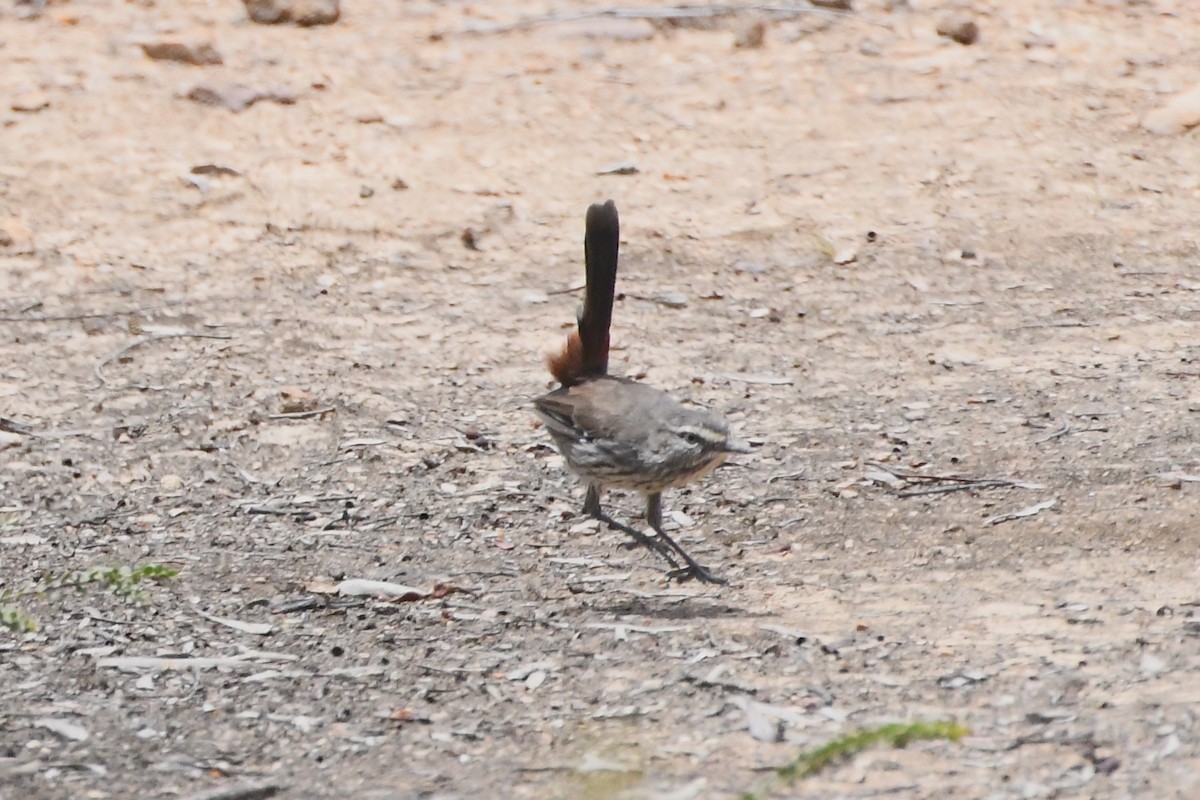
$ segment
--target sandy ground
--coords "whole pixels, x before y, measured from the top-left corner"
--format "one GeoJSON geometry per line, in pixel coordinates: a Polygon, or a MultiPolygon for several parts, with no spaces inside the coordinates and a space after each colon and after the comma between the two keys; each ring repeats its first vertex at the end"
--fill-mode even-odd
{"type": "MultiPolygon", "coordinates": [[[[250,785],[283,798],[736,798],[802,750],[883,722],[956,719],[972,731],[964,740],[871,750],[775,796],[823,798],[1184,798],[1200,796],[1197,482],[1200,150],[1195,132],[1159,136],[1139,126],[1146,114],[1196,82],[1200,20],[1186,0],[858,2],[853,12],[767,18],[762,47],[738,47],[762,11],[693,24],[543,15],[597,9],[592,3],[347,2],[334,26],[255,26],[236,2],[81,0],[0,8],[0,390],[0,584],[37,632],[0,632],[0,798],[169,798],[250,785]],[[613,368],[725,413],[756,451],[665,502],[674,533],[731,585],[669,584],[658,559],[580,517],[581,494],[527,408],[551,383],[540,361],[574,319],[586,204],[611,196],[622,210],[624,242],[613,368]],[[177,577],[135,591],[37,591],[61,576],[118,565],[174,567],[177,577]],[[191,65],[147,58],[142,44],[211,42],[223,64],[191,65]],[[412,585],[422,597],[394,601],[332,594],[343,578],[412,585]],[[976,20],[981,39],[966,47],[934,33],[951,10],[976,20]],[[173,656],[157,668],[112,659],[173,656]]],[[[613,512],[635,518],[637,498],[614,496],[613,512]]]]}

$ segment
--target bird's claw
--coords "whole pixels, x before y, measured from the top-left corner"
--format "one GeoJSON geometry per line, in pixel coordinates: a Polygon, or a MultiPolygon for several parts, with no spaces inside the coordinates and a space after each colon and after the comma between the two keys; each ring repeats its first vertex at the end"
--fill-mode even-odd
{"type": "Polygon", "coordinates": [[[715,575],[707,568],[697,563],[693,563],[688,566],[671,570],[667,574],[667,578],[683,582],[694,579],[701,583],[723,585],[728,584],[728,580],[715,575]]]}

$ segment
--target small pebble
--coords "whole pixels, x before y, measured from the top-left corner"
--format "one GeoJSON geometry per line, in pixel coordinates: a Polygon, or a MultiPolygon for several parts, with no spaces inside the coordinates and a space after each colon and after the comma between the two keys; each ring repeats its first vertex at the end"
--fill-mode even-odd
{"type": "Polygon", "coordinates": [[[740,49],[754,49],[761,48],[764,44],[765,40],[766,24],[761,20],[753,20],[739,29],[735,37],[734,43],[734,47],[740,49]]]}
{"type": "Polygon", "coordinates": [[[47,108],[50,104],[49,97],[44,92],[33,90],[35,91],[28,91],[17,94],[13,99],[10,106],[13,111],[28,113],[33,113],[47,108]]]}
{"type": "Polygon", "coordinates": [[[175,41],[161,41],[163,42],[142,43],[141,48],[146,56],[151,59],[177,62],[194,66],[217,65],[224,63],[222,57],[210,43],[191,44],[175,41]]]}
{"type": "Polygon", "coordinates": [[[1176,95],[1164,104],[1148,113],[1142,121],[1142,127],[1153,133],[1161,135],[1179,135],[1200,124],[1200,83],[1176,95]]]}
{"type": "Polygon", "coordinates": [[[243,0],[248,16],[253,22],[261,24],[278,24],[293,23],[302,27],[334,24],[340,17],[339,0],[243,0]]]}
{"type": "Polygon", "coordinates": [[[950,39],[962,45],[970,45],[975,43],[979,36],[979,27],[971,18],[960,14],[952,14],[941,18],[937,24],[936,31],[939,35],[950,39]]]}
{"type": "Polygon", "coordinates": [[[687,299],[685,295],[674,293],[663,293],[655,296],[655,301],[659,304],[669,308],[683,308],[687,306],[687,299]]]}

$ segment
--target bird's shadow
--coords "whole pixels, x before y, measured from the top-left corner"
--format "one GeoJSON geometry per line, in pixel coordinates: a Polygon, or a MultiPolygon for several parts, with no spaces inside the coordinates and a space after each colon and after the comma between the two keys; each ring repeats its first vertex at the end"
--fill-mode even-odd
{"type": "Polygon", "coordinates": [[[616,615],[636,615],[644,617],[668,620],[701,618],[713,619],[739,617],[752,618],[771,617],[769,613],[757,611],[750,611],[745,608],[704,598],[686,599],[680,602],[662,603],[652,598],[633,598],[628,600],[593,606],[594,611],[616,615]]]}

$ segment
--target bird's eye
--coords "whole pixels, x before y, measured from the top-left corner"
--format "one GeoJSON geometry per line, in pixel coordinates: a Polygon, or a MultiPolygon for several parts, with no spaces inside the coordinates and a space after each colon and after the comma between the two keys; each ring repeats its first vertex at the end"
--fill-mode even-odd
{"type": "Polygon", "coordinates": [[[699,446],[703,445],[704,441],[703,437],[697,433],[692,431],[685,431],[681,433],[682,438],[690,444],[699,446]]]}

